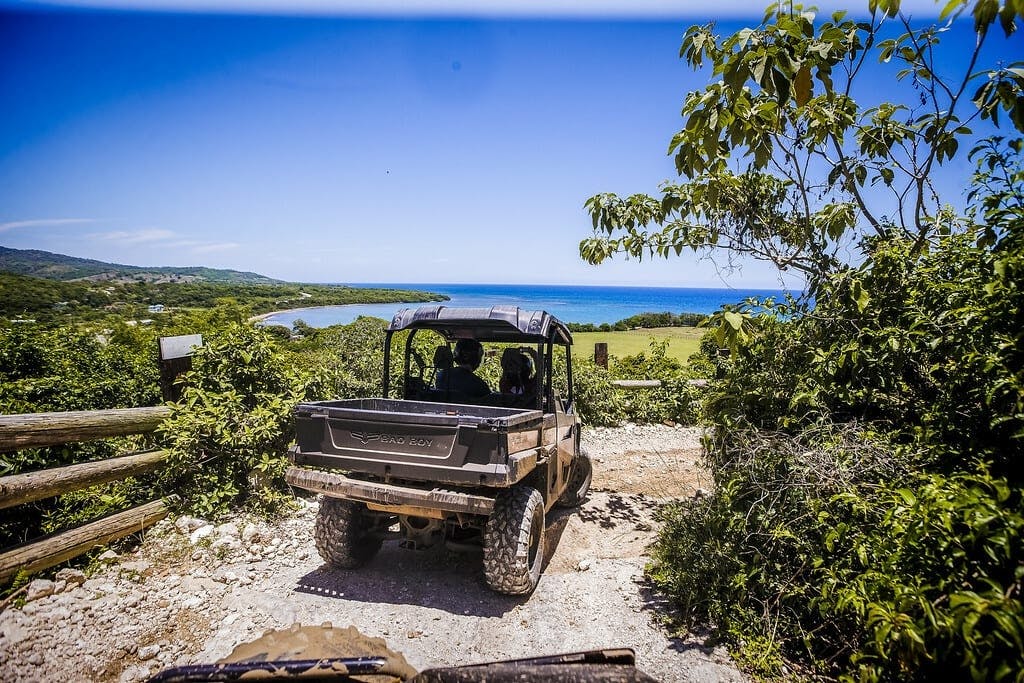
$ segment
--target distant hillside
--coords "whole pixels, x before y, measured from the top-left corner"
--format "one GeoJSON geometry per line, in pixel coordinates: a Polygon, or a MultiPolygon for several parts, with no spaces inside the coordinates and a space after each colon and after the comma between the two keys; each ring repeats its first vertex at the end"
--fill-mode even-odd
{"type": "Polygon", "coordinates": [[[256,273],[201,267],[142,267],[111,263],[75,257],[38,250],[19,250],[0,246],[0,271],[60,281],[84,280],[125,282],[138,281],[153,283],[178,282],[198,282],[249,284],[278,284],[282,282],[256,273]]]}
{"type": "Polygon", "coordinates": [[[287,283],[266,284],[243,282],[175,282],[112,281],[98,282],[90,280],[64,281],[0,272],[0,319],[30,319],[46,323],[92,320],[110,316],[123,320],[158,317],[169,321],[180,313],[226,306],[237,308],[246,316],[299,307],[353,304],[441,301],[448,298],[444,295],[421,291],[287,283]]]}

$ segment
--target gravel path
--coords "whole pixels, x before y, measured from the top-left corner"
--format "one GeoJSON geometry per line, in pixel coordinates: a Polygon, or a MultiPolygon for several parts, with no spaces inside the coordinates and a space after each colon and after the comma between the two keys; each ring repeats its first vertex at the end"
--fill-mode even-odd
{"type": "Polygon", "coordinates": [[[439,548],[409,552],[388,541],[372,563],[357,571],[330,570],[321,561],[311,540],[317,502],[303,501],[300,510],[273,524],[247,518],[215,527],[191,517],[160,523],[133,554],[115,558],[90,577],[65,569],[52,580],[33,581],[22,607],[9,607],[0,614],[0,678],[4,681],[139,681],[168,665],[214,661],[266,631],[294,624],[356,626],[363,634],[382,637],[416,669],[624,645],[636,650],[638,667],[662,681],[745,681],[722,650],[705,649],[698,640],[671,638],[659,624],[660,602],[643,581],[646,547],[657,533],[653,513],[663,500],[692,495],[703,483],[696,461],[700,451],[698,431],[687,428],[629,426],[585,431],[584,443],[595,462],[594,486],[588,501],[577,510],[549,512],[546,538],[549,556],[539,586],[531,596],[516,598],[495,594],[484,587],[478,555],[458,555],[439,548]]]}

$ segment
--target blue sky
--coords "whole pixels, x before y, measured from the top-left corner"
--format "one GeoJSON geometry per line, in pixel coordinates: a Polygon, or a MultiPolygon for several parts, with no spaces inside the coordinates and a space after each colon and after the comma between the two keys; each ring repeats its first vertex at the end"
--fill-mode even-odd
{"type": "MultiPolygon", "coordinates": [[[[139,265],[199,265],[250,270],[286,280],[322,282],[478,282],[773,287],[780,283],[772,269],[749,262],[737,273],[722,276],[713,264],[692,259],[586,265],[577,256],[577,242],[591,231],[582,203],[598,191],[649,191],[674,174],[666,143],[681,124],[679,109],[685,92],[706,85],[707,75],[691,73],[677,56],[681,35],[689,25],[711,17],[658,1],[578,3],[448,4],[413,2],[287,3],[293,16],[281,16],[282,2],[151,2],[172,12],[139,12],[133,2],[10,3],[0,2],[0,244],[139,265]]],[[[721,34],[755,22],[762,3],[732,3],[719,24],[721,34]]],[[[959,30],[947,49],[955,55],[970,31],[959,30]]],[[[1008,60],[1021,42],[997,40],[1008,60]]],[[[916,3],[921,12],[935,12],[931,3],[916,3]]]]}

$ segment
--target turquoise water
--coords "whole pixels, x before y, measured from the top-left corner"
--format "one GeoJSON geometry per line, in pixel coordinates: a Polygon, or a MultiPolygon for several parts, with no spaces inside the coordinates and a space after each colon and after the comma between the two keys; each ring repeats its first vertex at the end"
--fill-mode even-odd
{"type": "MultiPolygon", "coordinates": [[[[724,304],[737,303],[748,297],[784,296],[781,290],[727,289],[542,285],[508,285],[390,283],[352,286],[379,287],[424,290],[448,295],[452,299],[442,304],[448,306],[468,306],[517,305],[525,309],[543,309],[565,322],[588,323],[613,323],[637,314],[647,312],[698,313],[707,314],[716,311],[724,304]]],[[[359,304],[298,309],[278,313],[266,319],[265,323],[291,326],[297,318],[314,327],[323,327],[351,322],[361,315],[374,316],[388,320],[401,308],[435,304],[393,304],[359,304]]]]}

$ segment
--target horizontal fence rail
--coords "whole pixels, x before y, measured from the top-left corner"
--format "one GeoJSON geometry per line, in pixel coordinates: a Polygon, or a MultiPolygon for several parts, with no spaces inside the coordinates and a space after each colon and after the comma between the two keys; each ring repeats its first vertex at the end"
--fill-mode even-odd
{"type": "MultiPolygon", "coordinates": [[[[9,415],[0,415],[0,453],[10,451],[151,432],[172,413],[167,406],[154,407],[9,415]]],[[[60,564],[95,547],[143,530],[167,516],[173,497],[153,501],[98,519],[75,528],[52,534],[0,552],[0,582],[5,582],[20,572],[32,573],[60,564]]],[[[164,466],[168,454],[161,450],[151,450],[100,460],[0,477],[0,509],[50,498],[89,487],[156,471],[164,466]]]]}
{"type": "Polygon", "coordinates": [[[51,567],[78,556],[92,548],[143,530],[167,516],[169,500],[156,500],[140,506],[105,517],[76,528],[41,538],[35,541],[17,546],[0,554],[0,581],[5,581],[21,571],[32,573],[51,567]]]}
{"type": "MultiPolygon", "coordinates": [[[[611,384],[616,387],[622,389],[637,389],[658,388],[662,386],[661,380],[611,380],[611,384]]],[[[709,380],[703,379],[689,379],[685,382],[690,386],[698,388],[706,388],[709,384],[709,380]]]]}
{"type": "Polygon", "coordinates": [[[167,457],[167,452],[157,450],[56,468],[0,477],[0,509],[55,496],[72,491],[155,471],[162,466],[167,457]]]}
{"type": "Polygon", "coordinates": [[[170,408],[163,406],[152,407],[7,415],[0,415],[0,453],[30,448],[55,445],[149,432],[154,430],[166,418],[170,416],[170,408]]]}

